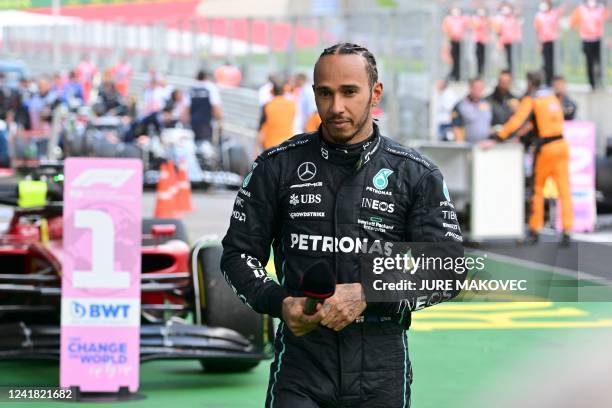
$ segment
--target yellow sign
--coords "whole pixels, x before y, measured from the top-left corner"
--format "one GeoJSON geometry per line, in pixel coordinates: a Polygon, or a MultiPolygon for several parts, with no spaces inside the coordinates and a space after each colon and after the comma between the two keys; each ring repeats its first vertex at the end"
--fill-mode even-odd
{"type": "Polygon", "coordinates": [[[612,328],[612,319],[588,319],[589,312],[575,307],[560,307],[551,302],[502,302],[498,303],[445,303],[412,314],[412,321],[411,330],[422,331],[445,330],[485,330],[508,329],[559,329],[582,328],[612,328]]]}
{"type": "Polygon", "coordinates": [[[19,181],[18,188],[18,205],[22,208],[27,208],[44,206],[46,204],[47,188],[47,183],[43,181],[27,180],[19,181]]]}

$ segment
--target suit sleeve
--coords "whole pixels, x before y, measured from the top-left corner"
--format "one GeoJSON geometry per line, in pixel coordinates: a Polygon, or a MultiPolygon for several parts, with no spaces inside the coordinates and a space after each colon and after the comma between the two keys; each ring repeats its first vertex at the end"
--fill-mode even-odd
{"type": "Polygon", "coordinates": [[[406,221],[407,238],[409,242],[462,242],[463,240],[454,208],[450,195],[442,174],[439,169],[435,168],[424,175],[417,184],[415,195],[415,202],[408,215],[406,221]],[[448,228],[444,225],[453,225],[448,228]],[[451,230],[455,233],[450,234],[451,230]]]}
{"type": "Polygon", "coordinates": [[[221,261],[221,269],[227,281],[242,301],[258,313],[268,314],[274,317],[281,317],[283,299],[287,297],[288,293],[268,275],[264,268],[269,259],[271,244],[276,234],[278,211],[276,200],[278,183],[278,177],[269,160],[263,160],[261,155],[252,166],[252,170],[245,178],[242,189],[238,193],[233,209],[230,226],[222,242],[223,246],[223,253],[221,261]]]}
{"type": "MultiPolygon", "coordinates": [[[[445,259],[449,258],[458,259],[463,258],[464,252],[462,244],[463,238],[452,201],[442,175],[438,169],[434,169],[423,175],[414,192],[415,201],[405,220],[407,246],[412,250],[412,256],[445,259]]],[[[450,300],[458,294],[460,290],[443,291],[423,289],[421,285],[422,281],[465,281],[465,273],[457,270],[440,266],[417,271],[410,279],[415,285],[415,290],[403,291],[404,297],[401,301],[391,302],[380,302],[373,305],[374,310],[380,313],[389,314],[397,313],[401,314],[403,319],[407,317],[411,311],[417,310],[444,301],[450,300]],[[427,301],[436,298],[436,302],[427,301]]],[[[394,274],[394,280],[399,281],[405,278],[405,273],[394,274]]]]}

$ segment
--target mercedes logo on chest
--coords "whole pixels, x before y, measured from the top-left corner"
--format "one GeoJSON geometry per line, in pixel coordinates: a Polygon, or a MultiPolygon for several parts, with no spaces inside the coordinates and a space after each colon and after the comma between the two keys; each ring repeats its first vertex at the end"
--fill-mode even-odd
{"type": "Polygon", "coordinates": [[[297,172],[298,176],[301,181],[308,181],[312,180],[315,176],[317,171],[315,164],[311,162],[304,162],[298,167],[297,172]]]}

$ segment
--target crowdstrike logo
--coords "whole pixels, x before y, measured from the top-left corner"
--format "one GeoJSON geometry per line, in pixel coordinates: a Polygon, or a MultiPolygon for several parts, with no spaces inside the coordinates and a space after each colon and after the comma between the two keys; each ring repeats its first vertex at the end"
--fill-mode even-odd
{"type": "Polygon", "coordinates": [[[334,237],[318,235],[298,234],[292,232],[291,239],[290,248],[304,251],[327,252],[331,253],[335,252],[350,253],[365,253],[370,254],[374,253],[389,256],[392,252],[393,244],[390,242],[383,242],[379,240],[375,240],[371,242],[366,238],[342,237],[334,237]]]}
{"type": "Polygon", "coordinates": [[[314,163],[310,162],[304,162],[299,166],[297,170],[297,174],[300,180],[305,182],[308,181],[312,180],[315,176],[317,171],[317,169],[314,163]]]}
{"type": "Polygon", "coordinates": [[[300,218],[324,218],[325,216],[325,212],[290,212],[289,215],[291,219],[300,218]]]}

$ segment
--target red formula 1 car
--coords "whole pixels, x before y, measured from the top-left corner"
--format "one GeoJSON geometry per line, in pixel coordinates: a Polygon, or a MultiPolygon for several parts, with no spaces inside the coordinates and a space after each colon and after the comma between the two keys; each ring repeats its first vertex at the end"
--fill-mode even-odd
{"type": "MultiPolygon", "coordinates": [[[[184,225],[178,220],[143,219],[141,291],[141,361],[156,359],[199,359],[206,371],[244,371],[255,367],[261,360],[270,358],[274,332],[271,318],[257,314],[241,303],[224,280],[219,267],[221,249],[218,243],[203,237],[190,249],[184,225]]],[[[0,354],[1,359],[15,358],[60,359],[60,313],[62,258],[62,201],[61,186],[50,182],[46,205],[30,208],[22,208],[24,200],[20,198],[16,184],[0,186],[0,204],[14,206],[14,212],[11,221],[0,235],[0,354]]]]}

